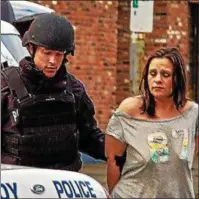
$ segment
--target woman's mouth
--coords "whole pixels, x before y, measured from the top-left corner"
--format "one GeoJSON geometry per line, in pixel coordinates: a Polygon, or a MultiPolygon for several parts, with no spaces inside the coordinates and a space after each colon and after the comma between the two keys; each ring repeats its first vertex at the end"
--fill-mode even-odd
{"type": "Polygon", "coordinates": [[[155,87],[152,87],[152,89],[159,90],[165,89],[162,87],[157,87],[159,86],[155,87]]]}

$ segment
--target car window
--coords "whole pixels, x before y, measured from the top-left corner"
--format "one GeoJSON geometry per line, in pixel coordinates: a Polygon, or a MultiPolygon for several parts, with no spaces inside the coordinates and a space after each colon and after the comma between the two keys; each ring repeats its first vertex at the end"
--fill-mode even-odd
{"type": "Polygon", "coordinates": [[[20,60],[26,56],[29,56],[29,53],[26,48],[22,46],[22,42],[20,37],[18,35],[10,34],[11,35],[7,34],[2,34],[1,37],[1,41],[5,46],[16,61],[19,63],[20,60]]]}
{"type": "Polygon", "coordinates": [[[17,62],[9,51],[3,43],[1,40],[1,67],[5,68],[3,67],[8,66],[14,66],[18,67],[19,66],[18,62],[17,62]]]}

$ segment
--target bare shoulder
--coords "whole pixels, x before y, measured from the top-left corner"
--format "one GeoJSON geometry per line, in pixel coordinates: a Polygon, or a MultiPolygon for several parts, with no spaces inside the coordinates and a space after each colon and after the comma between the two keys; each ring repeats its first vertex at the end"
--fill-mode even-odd
{"type": "Polygon", "coordinates": [[[182,112],[185,112],[186,111],[194,105],[192,104],[197,104],[190,100],[187,100],[183,108],[182,107],[182,112]]]}
{"type": "Polygon", "coordinates": [[[133,117],[138,116],[136,115],[140,114],[141,110],[140,108],[142,105],[143,104],[141,96],[136,96],[132,97],[129,97],[123,100],[119,106],[117,110],[124,112],[128,114],[133,117]]]}

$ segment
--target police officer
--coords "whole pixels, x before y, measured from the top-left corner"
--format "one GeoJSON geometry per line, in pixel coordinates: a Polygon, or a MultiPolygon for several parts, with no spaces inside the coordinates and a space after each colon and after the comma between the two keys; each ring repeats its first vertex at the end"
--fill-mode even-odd
{"type": "Polygon", "coordinates": [[[20,61],[19,68],[10,67],[2,70],[1,79],[1,106],[2,112],[1,117],[2,127],[1,125],[2,139],[2,156],[1,163],[24,165],[38,167],[79,171],[82,164],[79,151],[84,152],[95,158],[105,160],[104,149],[104,135],[98,127],[94,115],[94,106],[87,94],[84,85],[66,70],[67,55],[74,55],[75,44],[74,43],[74,30],[72,24],[66,18],[53,14],[42,14],[35,19],[30,26],[28,31],[24,35],[22,41],[23,46],[27,47],[32,57],[26,57],[20,61]]]}

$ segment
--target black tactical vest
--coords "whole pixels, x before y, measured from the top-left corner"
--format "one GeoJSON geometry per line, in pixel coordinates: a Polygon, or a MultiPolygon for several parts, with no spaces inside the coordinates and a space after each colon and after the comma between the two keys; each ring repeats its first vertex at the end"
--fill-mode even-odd
{"type": "Polygon", "coordinates": [[[14,106],[9,108],[11,120],[18,131],[10,133],[4,133],[3,138],[3,144],[4,150],[17,158],[17,164],[24,165],[53,168],[53,166],[60,168],[56,165],[61,165],[67,169],[74,163],[76,168],[71,168],[68,170],[79,170],[81,167],[81,163],[78,151],[78,135],[76,127],[76,113],[75,98],[69,86],[61,93],[48,94],[44,95],[31,95],[27,90],[23,82],[20,77],[18,70],[9,68],[3,74],[13,95],[16,95],[14,106]]]}

